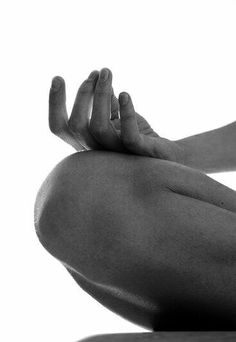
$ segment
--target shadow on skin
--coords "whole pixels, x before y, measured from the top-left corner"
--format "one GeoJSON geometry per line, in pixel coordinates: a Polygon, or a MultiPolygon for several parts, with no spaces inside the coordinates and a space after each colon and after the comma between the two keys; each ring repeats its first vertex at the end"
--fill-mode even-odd
{"type": "Polygon", "coordinates": [[[234,330],[236,309],[236,231],[236,197],[235,192],[195,170],[174,163],[156,159],[116,153],[91,151],[71,155],[58,164],[44,182],[37,196],[35,207],[35,223],[37,235],[45,248],[55,257],[62,262],[79,285],[98,301],[113,311],[135,323],[152,330],[234,330]]]}

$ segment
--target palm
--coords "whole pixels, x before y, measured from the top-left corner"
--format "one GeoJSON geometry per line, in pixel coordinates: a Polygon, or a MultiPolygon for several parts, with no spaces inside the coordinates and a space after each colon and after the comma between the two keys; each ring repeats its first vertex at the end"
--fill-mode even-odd
{"type": "MultiPolygon", "coordinates": [[[[140,114],[136,113],[137,124],[138,126],[139,132],[142,136],[143,135],[155,138],[159,137],[157,133],[152,129],[150,125],[140,114]]],[[[118,135],[120,135],[121,127],[120,119],[118,118],[116,118],[112,120],[111,121],[118,135]]]]}
{"type": "MultiPolygon", "coordinates": [[[[111,83],[112,79],[111,72],[109,72],[109,76],[107,82],[103,82],[100,78],[98,71],[94,71],[90,75],[82,84],[79,89],[77,94],[70,118],[68,118],[65,101],[66,97],[65,92],[65,83],[63,79],[59,77],[54,78],[52,87],[50,92],[49,111],[49,123],[51,131],[66,142],[74,147],[78,151],[93,149],[99,150],[104,149],[112,150],[118,152],[130,152],[130,148],[125,143],[122,138],[123,127],[121,131],[122,121],[119,117],[120,106],[118,101],[114,94],[111,83]]],[[[152,140],[152,145],[156,143],[155,140],[162,140],[153,130],[147,121],[140,115],[134,112],[136,124],[136,132],[142,140],[152,140]]],[[[143,149],[137,148],[134,152],[138,154],[144,154],[143,149]]],[[[146,141],[147,148],[150,141],[146,141]]]]}
{"type": "Polygon", "coordinates": [[[159,137],[157,133],[154,132],[154,131],[149,124],[140,114],[136,113],[137,121],[138,126],[140,134],[141,134],[152,137],[159,137]]]}

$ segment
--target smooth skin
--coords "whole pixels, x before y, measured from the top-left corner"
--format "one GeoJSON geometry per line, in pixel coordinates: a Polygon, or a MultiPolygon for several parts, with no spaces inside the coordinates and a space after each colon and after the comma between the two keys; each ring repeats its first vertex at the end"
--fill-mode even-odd
{"type": "MultiPolygon", "coordinates": [[[[128,152],[120,138],[119,104],[112,87],[112,73],[107,69],[102,69],[100,73],[95,70],[89,76],[80,86],[77,93],[72,111],[69,120],[66,108],[66,102],[65,83],[63,79],[58,76],[53,79],[49,97],[49,127],[52,132],[71,145],[78,151],[83,151],[93,149],[99,150],[104,149],[113,150],[119,152],[128,152]]],[[[138,125],[139,129],[143,134],[150,135],[156,135],[144,118],[137,114],[138,118],[138,125]]]]}
{"type": "MultiPolygon", "coordinates": [[[[54,79],[50,95],[50,127],[53,132],[81,151],[94,147],[101,150],[76,154],[67,158],[59,164],[44,183],[37,197],[35,215],[36,230],[43,245],[65,265],[79,285],[99,301],[112,310],[132,321],[145,327],[156,330],[235,329],[235,258],[236,196],[234,191],[227,188],[195,170],[175,163],[158,159],[130,155],[130,146],[127,142],[134,123],[138,126],[138,132],[146,137],[151,136],[152,144],[145,145],[151,152],[155,134],[145,120],[134,112],[129,95],[122,93],[119,98],[119,108],[117,106],[109,77],[104,79],[102,70],[95,79],[86,81],[79,90],[72,114],[68,121],[65,106],[65,83],[59,78],[54,79]],[[115,153],[103,151],[113,138],[110,148],[124,153],[115,153]],[[140,122],[148,125],[142,132],[140,122]],[[72,119],[79,121],[78,125],[71,125],[72,119]],[[91,120],[88,108],[92,111],[91,120]],[[54,82],[59,82],[55,89],[54,82]],[[119,109],[121,119],[117,115],[119,109]]],[[[166,145],[163,139],[164,150],[173,152],[169,141],[166,145]]],[[[141,151],[138,144],[137,151],[141,151]]]]}
{"type": "MultiPolygon", "coordinates": [[[[112,86],[112,74],[109,69],[105,68],[99,72],[95,71],[83,82],[78,91],[70,118],[68,119],[66,105],[65,82],[61,77],[55,77],[52,82],[49,99],[49,125],[52,132],[74,147],[78,151],[94,149],[99,150],[103,149],[126,153],[135,153],[131,147],[135,142],[133,131],[133,120],[129,120],[129,116],[130,106],[125,105],[124,101],[128,95],[125,93],[121,93],[118,100],[115,98],[112,86]]],[[[134,113],[135,117],[135,126],[146,145],[146,151],[137,150],[136,154],[155,157],[175,161],[182,159],[183,150],[176,144],[158,136],[153,130],[147,121],[140,114],[134,113]]]]}
{"type": "Polygon", "coordinates": [[[135,112],[130,95],[127,93],[121,93],[119,97],[119,104],[114,94],[112,87],[112,74],[109,69],[105,68],[100,71],[94,71],[91,76],[83,83],[78,92],[70,120],[67,118],[65,102],[65,83],[63,79],[59,77],[54,78],[52,85],[49,104],[50,110],[50,127],[53,133],[59,136],[74,147],[77,151],[81,151],[81,136],[86,137],[87,149],[103,149],[130,153],[173,161],[198,169],[206,173],[228,171],[232,171],[236,170],[236,121],[230,124],[220,128],[192,136],[176,141],[171,141],[161,137],[153,130],[145,119],[135,112]],[[94,102],[92,116],[90,122],[88,106],[90,106],[94,95],[94,102]],[[68,125],[74,132],[68,134],[68,125]],[[124,129],[120,131],[120,126],[124,129]]]}
{"type": "Polygon", "coordinates": [[[90,151],[69,156],[56,167],[44,183],[36,199],[35,226],[40,240],[47,250],[64,264],[81,287],[110,309],[128,319],[149,329],[158,330],[226,330],[236,329],[236,196],[235,192],[197,171],[179,164],[152,158],[102,151],[90,151]]]}

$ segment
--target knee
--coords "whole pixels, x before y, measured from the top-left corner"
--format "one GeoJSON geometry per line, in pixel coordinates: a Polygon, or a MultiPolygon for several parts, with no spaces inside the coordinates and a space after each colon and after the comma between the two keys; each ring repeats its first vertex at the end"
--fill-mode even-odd
{"type": "Polygon", "coordinates": [[[55,167],[45,180],[39,190],[36,198],[34,210],[34,222],[36,233],[41,243],[47,250],[50,253],[58,259],[63,259],[63,251],[65,248],[65,221],[67,214],[67,208],[66,201],[68,194],[68,177],[65,171],[65,167],[69,160],[64,163],[61,163],[55,167]]]}
{"type": "Polygon", "coordinates": [[[111,273],[119,278],[121,272],[126,267],[127,261],[136,263],[135,256],[140,249],[145,250],[149,240],[149,236],[152,231],[157,231],[156,217],[160,223],[160,210],[157,210],[157,201],[163,201],[163,196],[160,198],[161,177],[158,177],[158,191],[152,191],[152,179],[156,182],[157,177],[145,176],[143,162],[150,168],[149,163],[153,163],[152,159],[146,161],[141,158],[106,152],[91,152],[74,154],[63,161],[52,171],[43,184],[37,196],[35,207],[35,225],[37,234],[44,247],[55,257],[82,274],[99,281],[110,279],[111,273]]]}
{"type": "Polygon", "coordinates": [[[55,167],[43,183],[37,195],[35,203],[34,218],[35,227],[37,235],[41,243],[49,253],[64,263],[71,263],[72,256],[75,260],[76,253],[81,253],[82,244],[81,240],[86,243],[85,228],[87,223],[85,219],[82,223],[83,210],[85,210],[86,196],[86,185],[81,179],[81,169],[78,164],[78,156],[75,154],[66,158],[55,167]]]}
{"type": "MultiPolygon", "coordinates": [[[[95,153],[81,153],[70,156],[63,161],[52,171],[44,182],[39,191],[36,199],[35,208],[35,224],[36,232],[41,243],[47,250],[51,254],[65,264],[80,273],[94,279],[101,280],[102,276],[108,268],[110,260],[107,255],[113,256],[115,263],[117,258],[114,251],[117,249],[117,244],[122,244],[123,240],[121,230],[127,220],[124,216],[124,205],[119,209],[121,199],[119,191],[114,192],[114,188],[113,179],[111,175],[111,170],[101,162],[99,155],[95,153]]],[[[122,195],[126,191],[123,188],[122,195]]]]}

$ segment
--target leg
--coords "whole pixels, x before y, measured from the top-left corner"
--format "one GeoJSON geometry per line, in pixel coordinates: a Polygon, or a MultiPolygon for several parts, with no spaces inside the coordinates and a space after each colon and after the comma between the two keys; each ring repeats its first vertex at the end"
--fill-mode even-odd
{"type": "Polygon", "coordinates": [[[196,171],[176,164],[154,159],[106,152],[87,152],[73,155],[65,159],[49,176],[39,193],[36,203],[36,227],[40,240],[47,249],[64,264],[81,287],[106,306],[130,320],[151,329],[177,330],[190,329],[234,329],[236,325],[236,267],[236,196],[234,192],[196,171]]]}

